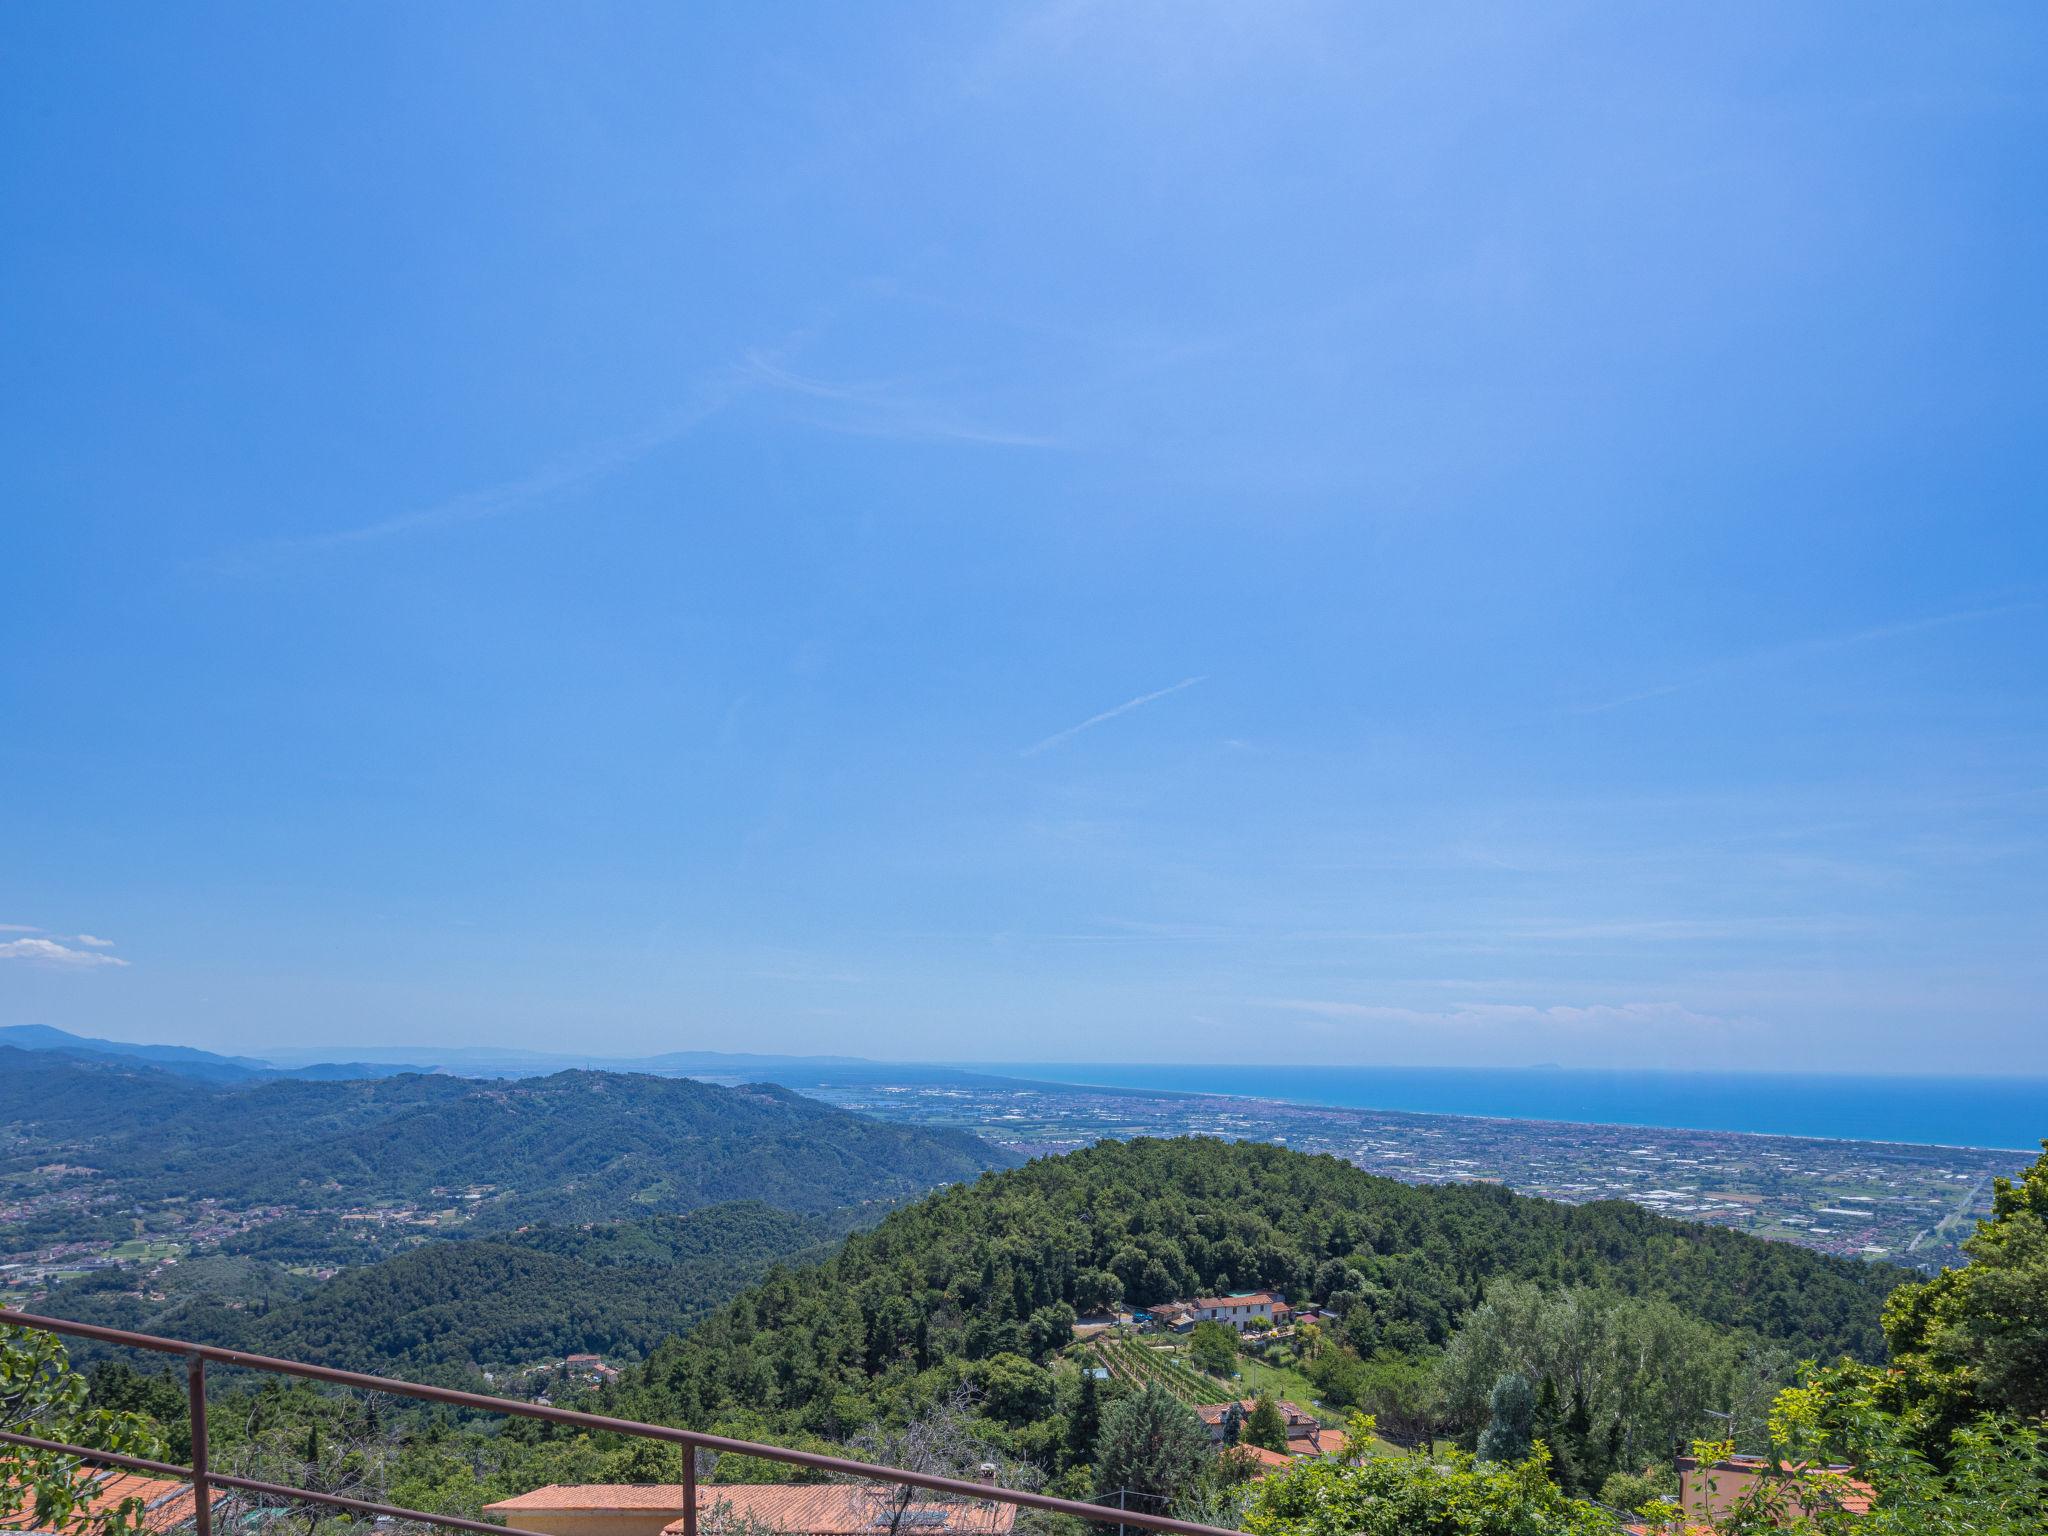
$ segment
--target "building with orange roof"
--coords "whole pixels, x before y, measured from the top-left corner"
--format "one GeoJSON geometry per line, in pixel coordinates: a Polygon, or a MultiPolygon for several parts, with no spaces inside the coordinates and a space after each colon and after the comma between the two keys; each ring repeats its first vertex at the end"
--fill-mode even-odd
{"type": "MultiPolygon", "coordinates": [[[[1315,1452],[1323,1451],[1325,1437],[1334,1437],[1341,1446],[1341,1436],[1327,1430],[1315,1416],[1294,1402],[1279,1399],[1276,1404],[1284,1421],[1290,1450],[1308,1449],[1315,1452]]],[[[1257,1399],[1247,1398],[1225,1403],[1196,1405],[1193,1411],[1210,1432],[1212,1440],[1220,1441],[1228,1437],[1229,1423],[1234,1413],[1240,1423],[1257,1407],[1257,1399]]]]}
{"type": "MultiPolygon", "coordinates": [[[[936,1499],[923,1495],[900,1511],[901,1489],[883,1484],[840,1483],[832,1484],[705,1484],[698,1487],[699,1529],[712,1534],[725,1525],[780,1532],[785,1536],[874,1536],[894,1530],[901,1536],[1008,1536],[1015,1524],[1016,1507],[991,1501],[936,1499]]],[[[510,1529],[560,1536],[681,1536],[686,1505],[681,1484],[613,1485],[551,1485],[485,1506],[485,1513],[501,1517],[510,1529]]]]}
{"type": "MultiPolygon", "coordinates": [[[[67,1523],[59,1529],[68,1536],[104,1529],[108,1519],[133,1499],[141,1504],[140,1525],[153,1536],[172,1536],[193,1529],[198,1505],[191,1484],[175,1479],[157,1478],[109,1467],[93,1475],[91,1490],[67,1523]]],[[[0,1530],[28,1533],[52,1530],[35,1522],[32,1501],[15,1516],[0,1519],[0,1530]]],[[[217,1505],[222,1495],[216,1491],[209,1503],[217,1505]]],[[[19,1488],[19,1481],[9,1478],[9,1488],[19,1488]]]]}
{"type": "Polygon", "coordinates": [[[1257,1319],[1273,1325],[1289,1314],[1284,1295],[1267,1290],[1220,1297],[1198,1297],[1184,1304],[1193,1322],[1217,1321],[1243,1333],[1257,1319]]]}
{"type": "Polygon", "coordinates": [[[1260,1479],[1295,1465],[1303,1459],[1273,1451],[1264,1447],[1241,1443],[1227,1448],[1219,1454],[1234,1460],[1247,1468],[1252,1479],[1260,1479]]]}
{"type": "Polygon", "coordinates": [[[1702,1467],[1694,1457],[1680,1457],[1677,1462],[1680,1483],[1678,1507],[1688,1519],[1717,1521],[1758,1496],[1760,1485],[1775,1481],[1786,1482],[1781,1519],[1792,1519],[1836,1509],[1853,1514],[1869,1513],[1875,1493],[1870,1484],[1854,1477],[1855,1467],[1845,1464],[1820,1465],[1800,1463],[1779,1467],[1763,1457],[1735,1455],[1702,1467]]]}

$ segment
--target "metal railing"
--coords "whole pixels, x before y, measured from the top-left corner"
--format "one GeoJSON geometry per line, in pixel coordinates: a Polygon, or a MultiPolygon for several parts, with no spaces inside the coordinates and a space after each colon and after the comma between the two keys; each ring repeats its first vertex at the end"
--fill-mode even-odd
{"type": "Polygon", "coordinates": [[[209,1466],[205,1371],[208,1362],[287,1375],[373,1392],[381,1392],[485,1412],[517,1416],[680,1445],[692,1452],[682,1458],[682,1536],[698,1536],[696,1454],[700,1450],[765,1458],[814,1471],[1074,1517],[1098,1525],[1133,1526],[1185,1536],[1240,1536],[1229,1529],[1132,1510],[1111,1510],[1102,1505],[818,1453],[362,1373],[0,1308],[0,1323],[181,1357],[187,1361],[192,1465],[185,1466],[38,1438],[0,1428],[0,1442],[189,1482],[194,1489],[196,1536],[211,1536],[212,1489],[233,1489],[274,1499],[316,1503],[371,1516],[423,1523],[490,1536],[505,1536],[507,1527],[217,1472],[209,1466]]]}

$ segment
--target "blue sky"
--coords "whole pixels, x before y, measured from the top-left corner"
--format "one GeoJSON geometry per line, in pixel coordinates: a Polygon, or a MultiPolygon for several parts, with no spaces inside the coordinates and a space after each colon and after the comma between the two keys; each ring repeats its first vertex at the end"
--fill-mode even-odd
{"type": "Polygon", "coordinates": [[[422,1041],[630,1051],[700,1046],[889,1056],[2047,1070],[2048,534],[2043,534],[2048,12],[2016,6],[424,6],[119,8],[21,3],[3,10],[0,516],[0,1020],[226,1048],[422,1041]]]}

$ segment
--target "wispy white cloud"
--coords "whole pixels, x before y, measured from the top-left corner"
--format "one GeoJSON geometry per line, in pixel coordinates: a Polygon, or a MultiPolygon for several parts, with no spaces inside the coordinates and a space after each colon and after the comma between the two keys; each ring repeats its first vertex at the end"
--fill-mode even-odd
{"type": "Polygon", "coordinates": [[[226,551],[203,563],[209,568],[228,575],[254,575],[295,559],[427,533],[519,513],[613,476],[690,434],[724,409],[749,383],[743,371],[736,371],[701,384],[691,401],[643,429],[565,454],[529,474],[421,507],[353,526],[306,535],[262,541],[226,551]]]}
{"type": "Polygon", "coordinates": [[[1057,447],[1051,438],[993,428],[966,419],[949,407],[892,385],[835,383],[794,373],[763,352],[749,351],[739,364],[702,379],[687,402],[642,429],[567,453],[529,473],[437,502],[350,526],[310,534],[259,541],[222,552],[200,563],[206,568],[232,577],[258,575],[295,560],[486,521],[535,508],[619,474],[689,435],[747,394],[765,390],[801,397],[824,407],[806,422],[827,431],[911,441],[950,442],[1020,448],[1057,447]]]}
{"type": "Polygon", "coordinates": [[[1131,699],[1051,735],[1025,748],[1020,755],[1031,756],[1042,753],[1102,724],[1205,681],[1206,675],[1185,678],[1171,685],[1131,699]]]}
{"type": "Polygon", "coordinates": [[[1827,654],[1942,628],[2040,608],[2039,602],[2022,602],[1980,607],[1876,626],[1840,634],[1816,637],[1738,654],[1702,666],[1681,677],[1598,701],[1572,707],[1571,713],[1582,715],[1598,714],[1678,693],[1757,666],[1792,661],[1804,656],[1827,654]]]}
{"type": "Polygon", "coordinates": [[[74,936],[74,941],[94,948],[109,949],[114,947],[114,941],[88,934],[82,933],[74,936]]]}
{"type": "Polygon", "coordinates": [[[75,948],[48,938],[29,937],[0,942],[0,960],[18,960],[60,968],[79,969],[102,967],[127,967],[129,961],[91,948],[75,948]]]}
{"type": "Polygon", "coordinates": [[[752,382],[815,403],[824,408],[806,419],[811,425],[843,434],[918,442],[943,442],[996,447],[1042,449],[1060,447],[1058,440],[1047,436],[992,427],[969,419],[953,407],[887,383],[830,381],[799,374],[766,355],[757,352],[748,354],[745,371],[752,382]]]}

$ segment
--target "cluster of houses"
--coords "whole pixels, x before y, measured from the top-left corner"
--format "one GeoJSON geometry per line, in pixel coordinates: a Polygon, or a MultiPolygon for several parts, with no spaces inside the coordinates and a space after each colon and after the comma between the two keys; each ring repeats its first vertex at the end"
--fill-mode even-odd
{"type": "Polygon", "coordinates": [[[1217,1322],[1241,1334],[1255,1333],[1284,1338],[1295,1325],[1308,1320],[1334,1324],[1340,1319],[1311,1307],[1291,1307],[1284,1294],[1272,1290],[1170,1301],[1153,1307],[1092,1314],[1077,1319],[1074,1336],[1084,1339],[1119,1327],[1144,1331],[1187,1333],[1201,1322],[1217,1322]]]}
{"type": "Polygon", "coordinates": [[[562,1370],[573,1381],[594,1386],[608,1385],[616,1381],[619,1375],[619,1370],[605,1362],[601,1355],[593,1353],[571,1353],[564,1358],[562,1370]]]}
{"type": "Polygon", "coordinates": [[[1278,1329],[1291,1322],[1293,1314],[1282,1293],[1261,1291],[1216,1297],[1204,1297],[1166,1303],[1134,1316],[1159,1328],[1184,1333],[1200,1322],[1219,1322],[1241,1333],[1256,1327],[1278,1329]]]}
{"type": "Polygon", "coordinates": [[[1091,1314],[1076,1320],[1076,1335],[1083,1338],[1118,1326],[1143,1330],[1185,1333],[1201,1322],[1218,1322],[1242,1334],[1251,1331],[1284,1331],[1301,1317],[1317,1315],[1290,1307],[1284,1294],[1272,1291],[1261,1291],[1170,1301],[1150,1308],[1091,1314]]]}

